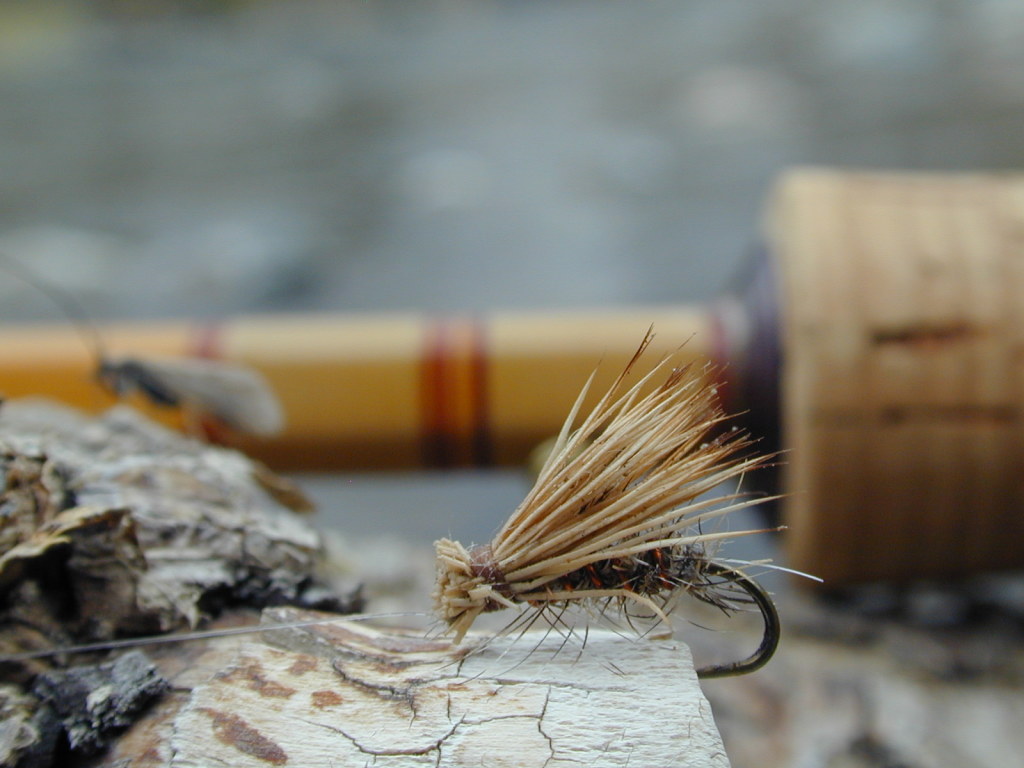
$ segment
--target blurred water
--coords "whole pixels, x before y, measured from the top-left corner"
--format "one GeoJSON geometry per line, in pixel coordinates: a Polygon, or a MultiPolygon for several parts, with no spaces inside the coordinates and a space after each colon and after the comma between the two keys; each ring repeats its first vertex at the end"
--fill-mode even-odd
{"type": "MultiPolygon", "coordinates": [[[[945,169],[1020,167],[1024,150],[1024,14],[1016,3],[766,0],[760,3],[590,0],[550,2],[300,2],[207,3],[210,14],[98,14],[86,3],[2,4],[0,15],[0,243],[36,260],[53,278],[73,286],[98,315],[205,315],[269,309],[420,309],[434,311],[684,301],[706,298],[726,282],[756,234],[762,201],[776,173],[794,163],[945,169]]],[[[30,299],[1,297],[5,318],[39,312],[30,299]]]]}

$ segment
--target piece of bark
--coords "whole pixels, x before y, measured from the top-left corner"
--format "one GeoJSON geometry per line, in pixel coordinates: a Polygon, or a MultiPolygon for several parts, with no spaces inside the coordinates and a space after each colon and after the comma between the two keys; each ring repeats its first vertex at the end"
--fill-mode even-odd
{"type": "Polygon", "coordinates": [[[47,707],[40,707],[37,698],[23,692],[18,686],[0,683],[0,766],[12,767],[48,765],[61,733],[61,726],[54,712],[47,707]]]}
{"type": "MultiPolygon", "coordinates": [[[[18,654],[192,627],[226,606],[255,607],[310,600],[343,611],[356,608],[316,583],[322,552],[320,536],[308,522],[296,516],[268,485],[273,473],[239,453],[192,440],[156,425],[128,407],[117,407],[98,419],[52,403],[38,401],[4,402],[0,410],[0,680],[19,696],[13,711],[25,713],[18,728],[0,732],[0,754],[10,754],[18,765],[49,766],[53,759],[74,760],[106,745],[100,731],[118,729],[137,715],[142,703],[125,684],[102,695],[77,694],[94,685],[72,685],[84,672],[75,670],[40,678],[55,666],[104,662],[103,654],[18,660],[18,654]],[[38,718],[57,710],[63,742],[38,718]],[[63,758],[53,750],[65,742],[73,754],[63,758]],[[31,687],[33,678],[53,683],[31,687]]],[[[138,692],[150,691],[148,682],[139,680],[138,692]]]]}
{"type": "MultiPolygon", "coordinates": [[[[219,766],[374,766],[386,768],[421,766],[502,766],[560,768],[634,766],[653,768],[727,768],[729,764],[708,704],[697,682],[688,648],[679,641],[636,640],[605,631],[591,631],[582,652],[555,633],[497,638],[474,651],[479,635],[456,647],[409,632],[375,629],[367,624],[348,622],[266,632],[263,643],[247,642],[232,660],[194,688],[183,710],[160,726],[163,744],[136,734],[130,738],[152,745],[148,756],[163,755],[162,761],[133,761],[129,764],[181,768],[219,766]]],[[[275,619],[295,617],[290,611],[275,611],[275,619]]]]}
{"type": "Polygon", "coordinates": [[[302,591],[312,583],[321,552],[320,536],[308,523],[286,510],[264,490],[268,470],[236,452],[193,441],[148,421],[130,408],[119,406],[96,420],[49,402],[5,402],[0,413],[0,472],[3,478],[2,503],[9,512],[0,531],[0,593],[6,602],[0,620],[51,630],[56,643],[102,639],[121,634],[147,634],[194,625],[218,602],[257,606],[301,599],[302,591]],[[45,592],[62,598],[60,605],[44,611],[32,595],[20,596],[30,580],[48,579],[45,592]],[[59,627],[50,616],[61,615],[59,627]]]}
{"type": "Polygon", "coordinates": [[[130,725],[140,711],[167,689],[167,683],[144,654],[136,650],[125,654],[108,663],[54,671],[37,676],[32,691],[40,700],[46,700],[59,719],[71,750],[81,754],[93,754],[106,746],[112,734],[130,725]]]}

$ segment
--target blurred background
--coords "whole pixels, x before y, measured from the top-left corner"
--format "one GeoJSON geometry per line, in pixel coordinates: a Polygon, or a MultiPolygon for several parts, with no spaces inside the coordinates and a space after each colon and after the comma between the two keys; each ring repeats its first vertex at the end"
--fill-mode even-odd
{"type": "MultiPolygon", "coordinates": [[[[716,0],[388,1],[234,0],[62,2],[1,0],[0,5],[0,247],[76,297],[95,320],[227,317],[243,313],[405,311],[445,314],[509,309],[595,308],[705,302],[726,288],[760,238],[758,220],[777,174],[794,165],[923,170],[1020,170],[1024,164],[1024,4],[1008,0],[716,0]]],[[[302,481],[321,506],[321,525],[358,537],[384,536],[396,529],[429,562],[429,542],[440,535],[483,541],[523,496],[529,481],[517,470],[304,477],[302,481]]],[[[749,746],[817,730],[791,709],[781,729],[784,694],[765,683],[714,703],[735,765],[857,766],[1008,765],[997,757],[1023,748],[988,719],[990,753],[923,748],[927,728],[895,745],[879,729],[891,697],[866,705],[863,690],[839,687],[836,722],[857,735],[822,758],[783,745],[745,757],[749,746]]],[[[51,303],[0,270],[0,320],[63,322],[51,303]]],[[[807,620],[819,633],[849,641],[906,605],[885,592],[860,600],[874,625],[850,617],[807,620]]],[[[919,722],[947,722],[962,688],[939,700],[920,695],[919,722]]],[[[1019,689],[1004,689],[985,711],[1023,717],[1019,689]]],[[[977,602],[945,595],[939,599],[951,624],[964,618],[977,602]]],[[[1006,587],[1013,621],[1024,619],[1024,590],[1006,587]]],[[[381,571],[399,572],[410,560],[401,549],[392,560],[376,558],[381,571]]],[[[1019,675],[1020,645],[1008,652],[1019,675]]],[[[970,659],[994,652],[979,643],[970,659]]]]}
{"type": "MultiPolygon", "coordinates": [[[[889,169],[996,170],[1024,167],[1024,8],[1015,2],[786,0],[693,2],[322,2],[298,1],[3,2],[0,11],[0,247],[76,297],[96,321],[162,318],[216,319],[244,313],[327,311],[409,311],[450,314],[499,309],[600,308],[707,301],[726,288],[757,241],[761,211],[776,175],[794,163],[889,169]]],[[[442,479],[348,478],[346,508],[367,510],[370,528],[378,506],[428,505],[423,538],[445,529],[477,541],[488,535],[523,489],[517,476],[462,474],[442,479]],[[363,496],[395,492],[381,502],[363,496]]],[[[0,320],[62,322],[52,302],[15,280],[0,280],[0,320]]]]}

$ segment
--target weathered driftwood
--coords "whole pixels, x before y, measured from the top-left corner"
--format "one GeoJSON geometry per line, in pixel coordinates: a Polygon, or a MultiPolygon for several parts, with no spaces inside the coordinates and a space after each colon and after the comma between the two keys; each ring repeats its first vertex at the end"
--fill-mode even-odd
{"type": "MultiPolygon", "coordinates": [[[[0,407],[0,657],[120,637],[188,629],[226,605],[257,607],[284,602],[323,602],[325,590],[310,591],[322,549],[317,531],[282,505],[295,497],[266,468],[237,453],[194,441],[149,422],[129,408],[116,408],[98,420],[46,402],[8,402],[0,407]]],[[[93,668],[49,674],[50,660],[0,662],[0,707],[6,724],[0,730],[0,764],[47,766],[64,738],[79,756],[97,751],[130,721],[161,684],[143,674],[128,675],[121,666],[104,666],[105,657],[75,655],[58,662],[93,668]]],[[[343,610],[345,599],[336,599],[331,607],[343,610]]]]}
{"type": "MultiPolygon", "coordinates": [[[[8,402],[0,409],[0,461],[4,479],[3,504],[8,511],[0,528],[0,587],[9,599],[33,564],[50,556],[63,573],[79,623],[70,634],[97,640],[117,633],[165,631],[196,623],[212,600],[258,603],[262,600],[296,600],[311,581],[320,549],[320,537],[308,523],[288,512],[260,484],[267,470],[235,452],[200,443],[155,425],[128,408],[115,408],[99,419],[86,418],[76,411],[46,403],[8,402]]],[[[32,625],[45,620],[38,615],[27,617],[32,625]]]]}
{"type": "MultiPolygon", "coordinates": [[[[636,640],[605,631],[591,632],[583,654],[553,633],[499,638],[474,651],[479,635],[454,648],[446,641],[425,639],[421,633],[373,629],[369,624],[345,622],[269,632],[238,647],[230,659],[221,654],[212,659],[209,678],[199,683],[195,664],[186,673],[192,684],[176,678],[180,710],[139,724],[103,762],[103,766],[198,768],[212,766],[376,766],[380,768],[423,766],[609,767],[618,766],[725,768],[729,765],[708,704],[699,687],[687,647],[678,641],[636,640]],[[194,683],[190,695],[179,693],[194,683]]],[[[274,609],[273,619],[294,618],[292,609],[274,609]]]]}

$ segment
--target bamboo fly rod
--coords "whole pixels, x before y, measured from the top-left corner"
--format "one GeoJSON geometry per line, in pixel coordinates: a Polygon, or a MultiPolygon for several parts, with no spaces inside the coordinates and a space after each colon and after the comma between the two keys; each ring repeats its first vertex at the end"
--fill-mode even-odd
{"type": "MultiPolygon", "coordinates": [[[[431,318],[416,316],[305,316],[243,317],[208,326],[173,323],[99,329],[106,347],[117,353],[213,358],[242,364],[263,374],[283,405],[287,424],[279,435],[262,440],[233,434],[227,439],[280,469],[314,469],[485,466],[520,463],[537,444],[555,432],[583,382],[600,360],[609,372],[625,364],[649,326],[655,324],[660,351],[669,352],[687,339],[684,354],[701,361],[717,356],[711,347],[717,336],[705,314],[696,310],[665,309],[556,315],[498,314],[477,318],[431,318]]],[[[6,397],[45,395],[91,411],[109,407],[114,401],[94,380],[95,360],[72,327],[10,327],[0,332],[0,385],[6,397]]],[[[154,408],[139,398],[139,406],[169,424],[181,421],[180,412],[154,408]]]]}

